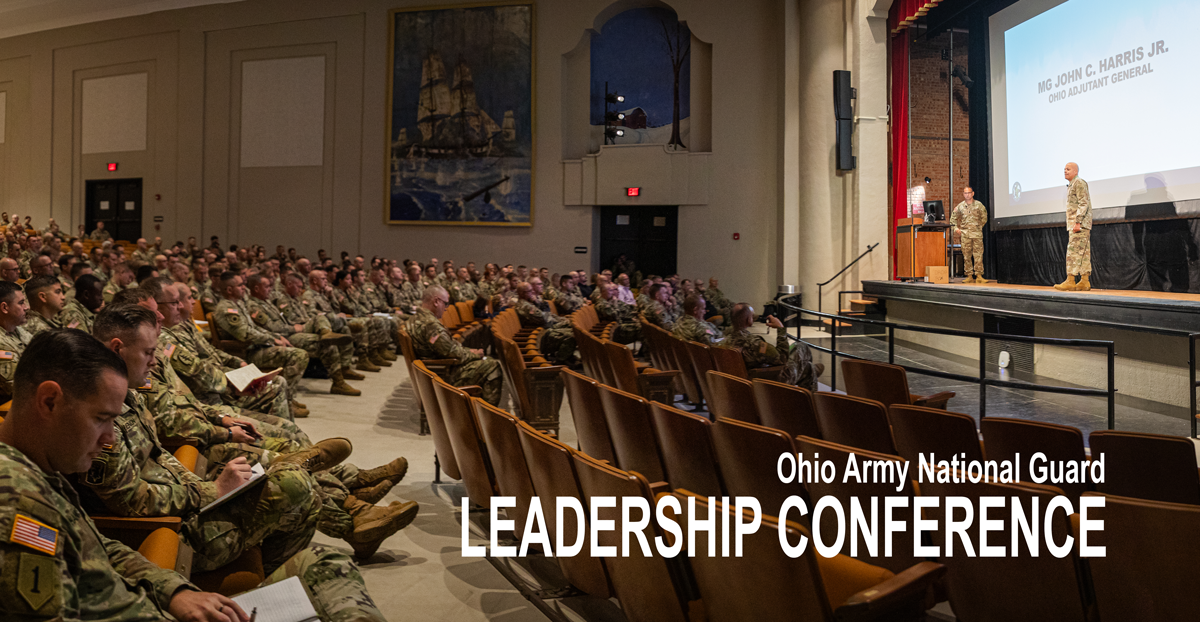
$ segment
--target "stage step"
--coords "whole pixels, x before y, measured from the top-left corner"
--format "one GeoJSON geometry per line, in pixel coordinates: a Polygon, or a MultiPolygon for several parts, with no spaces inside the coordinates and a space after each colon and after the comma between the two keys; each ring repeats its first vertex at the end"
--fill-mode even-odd
{"type": "MultiPolygon", "coordinates": [[[[853,324],[841,321],[837,322],[837,327],[842,328],[848,328],[854,325],[853,324]]],[[[821,323],[827,326],[832,326],[834,322],[828,318],[822,318],[821,323]]]]}
{"type": "Polygon", "coordinates": [[[865,316],[867,312],[863,311],[854,309],[841,309],[839,314],[843,316],[865,316]]]}
{"type": "Polygon", "coordinates": [[[876,299],[850,299],[851,310],[858,312],[866,313],[875,311],[874,307],[879,303],[876,299]]]}

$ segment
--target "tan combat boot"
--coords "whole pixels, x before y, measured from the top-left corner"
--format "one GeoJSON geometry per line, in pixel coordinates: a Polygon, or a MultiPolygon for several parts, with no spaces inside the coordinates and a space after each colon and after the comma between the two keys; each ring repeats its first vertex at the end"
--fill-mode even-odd
{"type": "Polygon", "coordinates": [[[338,395],[361,396],[361,391],[346,383],[342,372],[338,371],[331,375],[332,384],[330,390],[330,394],[338,395]]]}
{"type": "Polygon", "coordinates": [[[344,438],[331,438],[320,441],[310,448],[281,456],[276,462],[294,464],[300,466],[311,473],[326,470],[344,461],[352,453],[353,447],[349,440],[344,438]]]}
{"type": "Polygon", "coordinates": [[[385,479],[372,486],[358,488],[351,490],[349,499],[357,499],[369,504],[374,504],[383,499],[386,495],[396,485],[391,481],[385,479]]]}
{"type": "Polygon", "coordinates": [[[353,337],[350,335],[341,333],[337,333],[328,329],[324,329],[320,335],[320,341],[323,343],[328,343],[335,346],[347,345],[353,341],[353,337]]]}
{"type": "Polygon", "coordinates": [[[380,353],[380,348],[377,348],[370,353],[370,361],[372,364],[382,368],[391,366],[390,362],[384,359],[380,353]]]}
{"type": "Polygon", "coordinates": [[[310,412],[304,405],[294,400],[290,400],[289,407],[294,418],[305,418],[309,416],[310,412]]]}
{"type": "Polygon", "coordinates": [[[380,354],[383,359],[390,362],[394,362],[398,360],[398,358],[394,352],[386,347],[380,348],[380,354]]]}
{"type": "Polygon", "coordinates": [[[987,280],[980,274],[976,272],[975,278],[975,282],[978,284],[986,284],[987,280]]]}
{"type": "Polygon", "coordinates": [[[394,503],[386,508],[380,508],[350,495],[343,507],[353,516],[354,526],[352,533],[344,539],[352,546],[356,557],[361,561],[369,559],[378,549],[384,540],[410,524],[416,518],[420,505],[413,501],[394,503]]]}
{"type": "Polygon", "coordinates": [[[404,477],[408,469],[408,462],[405,457],[400,457],[387,464],[367,470],[360,470],[354,480],[347,484],[348,488],[352,489],[371,486],[383,481],[390,481],[394,484],[399,483],[404,477]]]}
{"type": "Polygon", "coordinates": [[[342,373],[343,377],[347,380],[354,380],[358,381],[365,380],[365,376],[354,371],[348,366],[342,369],[342,373]]]}
{"type": "Polygon", "coordinates": [[[368,356],[364,355],[358,357],[358,361],[355,368],[360,371],[375,372],[379,372],[381,368],[373,364],[370,360],[368,356]]]}
{"type": "Polygon", "coordinates": [[[1054,285],[1054,289],[1061,291],[1072,291],[1076,288],[1075,276],[1068,273],[1066,280],[1062,283],[1054,285]]]}
{"type": "Polygon", "coordinates": [[[1090,273],[1085,273],[1080,276],[1080,279],[1073,289],[1073,291],[1090,291],[1091,288],[1090,283],[1090,273]]]}

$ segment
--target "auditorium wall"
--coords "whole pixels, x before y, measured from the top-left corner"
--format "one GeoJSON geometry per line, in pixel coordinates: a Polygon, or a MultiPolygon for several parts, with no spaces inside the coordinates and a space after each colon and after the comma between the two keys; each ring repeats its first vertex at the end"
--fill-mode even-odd
{"type": "MultiPolygon", "coordinates": [[[[950,33],[945,32],[931,38],[919,37],[912,42],[910,60],[909,186],[919,185],[927,175],[933,180],[927,188],[927,200],[943,200],[947,211],[961,201],[961,188],[969,183],[969,114],[968,91],[958,78],[953,78],[954,90],[954,185],[949,184],[950,166],[950,75],[947,61],[942,60],[942,52],[951,48],[950,33]]],[[[967,33],[955,31],[953,39],[954,63],[966,69],[968,61],[967,33]]]]}
{"type": "MultiPolygon", "coordinates": [[[[143,178],[145,235],[169,240],[218,234],[224,243],[285,243],[312,254],[318,248],[413,258],[500,259],[560,269],[589,265],[595,252],[593,207],[563,205],[563,88],[579,81],[563,74],[563,60],[613,0],[540,0],[536,5],[536,157],[532,228],[383,225],[385,134],[389,9],[430,6],[425,0],[251,0],[156,13],[0,39],[0,94],[4,96],[3,140],[0,144],[0,208],[31,215],[39,223],[52,216],[71,231],[82,221],[86,179],[143,178]],[[84,136],[113,136],[108,123],[129,119],[127,107],[112,98],[83,98],[85,81],[141,74],[146,88],[144,145],[98,144],[82,149],[84,136]],[[574,254],[575,246],[590,247],[589,255],[574,254]],[[106,172],[107,162],[119,162],[118,172],[106,172]]],[[[885,17],[891,0],[857,3],[852,0],[745,0],[734,9],[719,0],[680,0],[670,4],[698,38],[711,46],[711,77],[692,82],[711,89],[712,123],[707,203],[680,207],[679,264],[688,274],[716,274],[733,297],[758,302],[770,296],[779,282],[793,283],[807,293],[868,245],[887,237],[885,17]],[[842,175],[833,170],[830,71],[854,69],[861,120],[855,137],[860,170],[842,175]]],[[[887,255],[877,252],[841,281],[841,289],[856,287],[858,278],[882,278],[887,272],[887,255]]],[[[627,6],[661,5],[653,0],[621,0],[627,6]]]]}

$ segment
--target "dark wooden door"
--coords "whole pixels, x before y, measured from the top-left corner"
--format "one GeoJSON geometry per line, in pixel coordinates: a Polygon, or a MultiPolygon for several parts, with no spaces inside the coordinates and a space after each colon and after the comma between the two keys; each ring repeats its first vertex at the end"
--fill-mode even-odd
{"type": "Polygon", "coordinates": [[[92,180],[86,182],[85,227],[89,233],[94,230],[98,221],[103,221],[115,240],[135,241],[142,236],[142,179],[124,179],[122,180],[92,180]]]}
{"type": "Polygon", "coordinates": [[[677,269],[677,254],[678,206],[601,206],[600,270],[610,269],[622,253],[634,262],[638,271],[644,276],[652,274],[662,276],[674,274],[677,269]]]}

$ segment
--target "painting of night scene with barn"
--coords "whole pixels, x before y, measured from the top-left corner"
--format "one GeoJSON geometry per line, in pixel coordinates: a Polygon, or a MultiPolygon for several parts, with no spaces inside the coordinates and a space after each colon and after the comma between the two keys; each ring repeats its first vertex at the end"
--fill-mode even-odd
{"type": "Polygon", "coordinates": [[[528,4],[504,4],[393,12],[388,117],[388,146],[385,219],[389,224],[443,224],[528,226],[532,224],[533,142],[534,113],[533,102],[533,6],[528,4]]]}

